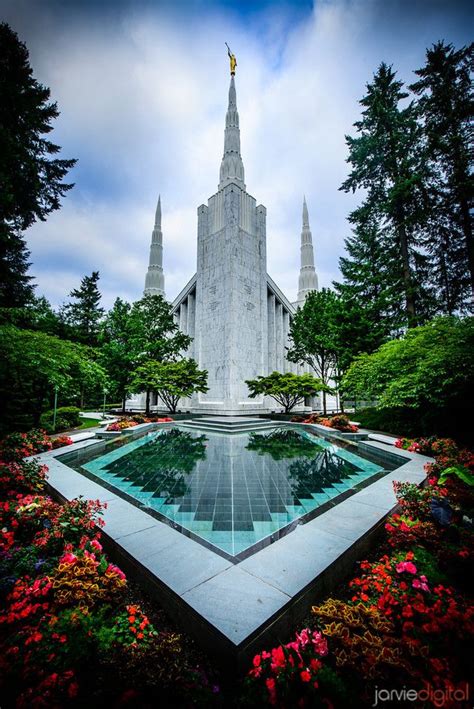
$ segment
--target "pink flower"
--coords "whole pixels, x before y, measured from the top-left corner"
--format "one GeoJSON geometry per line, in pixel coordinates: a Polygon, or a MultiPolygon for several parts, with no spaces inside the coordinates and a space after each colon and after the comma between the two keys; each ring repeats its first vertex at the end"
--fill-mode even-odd
{"type": "Polygon", "coordinates": [[[304,647],[310,642],[310,629],[306,628],[302,630],[300,634],[297,633],[296,636],[299,643],[304,647]]]}
{"type": "Polygon", "coordinates": [[[412,574],[416,574],[417,572],[416,566],[411,562],[400,562],[400,563],[396,565],[396,570],[399,574],[400,573],[406,572],[412,574]]]}
{"type": "Polygon", "coordinates": [[[413,588],[422,590],[428,592],[429,592],[429,588],[427,584],[427,580],[425,576],[420,576],[420,579],[414,579],[412,583],[413,588]]]}
{"type": "Polygon", "coordinates": [[[59,562],[61,564],[74,564],[77,559],[77,557],[73,554],[69,552],[65,554],[62,557],[59,562]]]}
{"type": "Polygon", "coordinates": [[[321,632],[315,632],[312,636],[312,642],[314,646],[315,651],[321,656],[327,655],[328,651],[328,647],[326,638],[322,636],[321,632]]]}
{"type": "Polygon", "coordinates": [[[90,543],[91,546],[95,551],[100,552],[104,549],[103,548],[101,544],[95,539],[93,539],[90,543]]]}

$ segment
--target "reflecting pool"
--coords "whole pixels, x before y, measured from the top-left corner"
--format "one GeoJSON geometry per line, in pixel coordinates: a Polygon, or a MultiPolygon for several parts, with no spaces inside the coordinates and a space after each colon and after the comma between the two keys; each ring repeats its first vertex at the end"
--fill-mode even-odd
{"type": "Polygon", "coordinates": [[[90,459],[83,459],[69,465],[99,481],[154,515],[228,558],[240,560],[325,510],[385,472],[383,465],[368,460],[315,435],[293,427],[278,427],[269,431],[228,435],[201,431],[178,425],[149,433],[90,459]]]}

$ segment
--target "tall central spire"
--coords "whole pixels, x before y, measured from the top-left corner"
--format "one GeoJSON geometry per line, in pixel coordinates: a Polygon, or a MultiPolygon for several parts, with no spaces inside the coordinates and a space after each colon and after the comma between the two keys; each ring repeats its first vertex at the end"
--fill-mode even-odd
{"type": "Polygon", "coordinates": [[[235,80],[232,74],[229,89],[229,100],[226,118],[224,149],[224,153],[221,164],[220,171],[220,180],[218,189],[220,190],[230,183],[235,183],[243,189],[247,189],[244,182],[244,168],[240,152],[240,140],[239,115],[237,110],[235,80]]]}
{"type": "Polygon", "coordinates": [[[308,210],[305,198],[304,197],[303,205],[301,241],[301,266],[299,278],[297,302],[295,305],[302,306],[308,294],[312,291],[318,290],[318,281],[314,265],[314,256],[312,240],[312,235],[309,224],[309,219],[308,210]]]}

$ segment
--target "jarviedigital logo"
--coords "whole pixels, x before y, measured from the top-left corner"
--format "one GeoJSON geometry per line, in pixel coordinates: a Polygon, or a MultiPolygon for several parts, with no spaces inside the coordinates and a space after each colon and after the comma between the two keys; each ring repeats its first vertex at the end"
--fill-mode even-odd
{"type": "Polygon", "coordinates": [[[470,687],[467,682],[455,688],[447,688],[445,689],[435,688],[429,683],[424,685],[422,689],[407,688],[406,686],[396,689],[376,686],[374,700],[372,707],[376,707],[386,702],[430,702],[436,707],[452,706],[453,702],[460,703],[467,702],[470,697],[470,687]]]}

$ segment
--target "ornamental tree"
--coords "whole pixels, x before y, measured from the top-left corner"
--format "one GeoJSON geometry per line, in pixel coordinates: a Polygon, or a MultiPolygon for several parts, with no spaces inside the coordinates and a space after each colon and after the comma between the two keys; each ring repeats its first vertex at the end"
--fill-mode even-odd
{"type": "Polygon", "coordinates": [[[321,391],[332,391],[330,387],[324,384],[321,379],[316,378],[309,374],[298,375],[291,373],[284,374],[275,371],[267,377],[261,376],[254,380],[245,380],[250,392],[249,394],[250,398],[255,398],[260,395],[269,396],[275,400],[278,404],[284,407],[284,412],[287,413],[295,406],[303,401],[306,397],[310,397],[321,391]]]}
{"type": "MultiPolygon", "coordinates": [[[[156,392],[171,413],[175,413],[179,400],[190,396],[194,393],[208,391],[207,382],[207,371],[198,369],[197,363],[192,359],[183,359],[179,361],[162,363],[151,359],[137,368],[132,380],[131,387],[136,391],[146,390],[156,392]]],[[[149,412],[149,405],[147,405],[147,415],[149,412]]]]}

